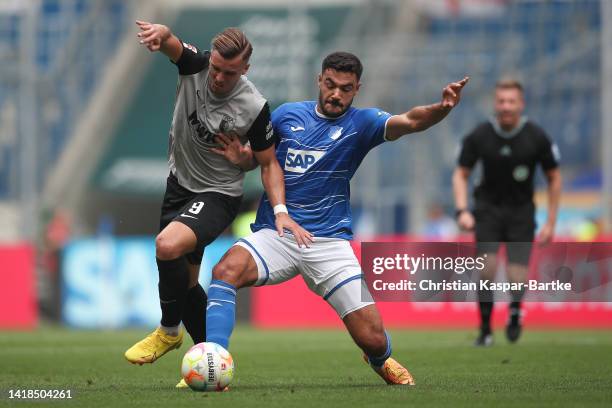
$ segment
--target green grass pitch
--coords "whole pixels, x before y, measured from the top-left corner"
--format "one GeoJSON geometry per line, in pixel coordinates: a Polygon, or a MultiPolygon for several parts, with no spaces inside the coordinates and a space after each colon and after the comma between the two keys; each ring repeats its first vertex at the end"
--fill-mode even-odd
{"type": "Polygon", "coordinates": [[[30,332],[0,332],[0,406],[139,407],[235,407],[239,406],[286,407],[400,407],[423,406],[478,407],[529,406],[533,407],[586,406],[612,406],[612,331],[526,331],[518,345],[508,345],[502,332],[496,333],[496,345],[488,350],[471,347],[474,331],[391,331],[395,357],[409,368],[418,384],[413,387],[393,387],[385,385],[361,360],[359,352],[345,332],[336,330],[260,331],[240,326],[234,333],[231,348],[236,364],[236,374],[229,393],[197,393],[190,390],[177,390],[173,387],[179,379],[180,361],[188,346],[186,342],[179,352],[173,351],[152,365],[134,366],[124,360],[123,351],[146,334],[147,330],[113,331],[74,331],[56,328],[45,328],[30,332]],[[12,389],[71,389],[73,399],[64,401],[27,401],[9,400],[8,393],[12,389]]]}

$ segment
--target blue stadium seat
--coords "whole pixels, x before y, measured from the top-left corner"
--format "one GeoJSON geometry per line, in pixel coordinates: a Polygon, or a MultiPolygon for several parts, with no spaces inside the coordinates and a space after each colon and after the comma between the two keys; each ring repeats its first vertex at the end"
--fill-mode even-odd
{"type": "MultiPolygon", "coordinates": [[[[40,6],[35,36],[36,40],[35,55],[30,57],[35,61],[37,73],[36,111],[38,118],[39,180],[41,189],[45,175],[56,161],[64,148],[80,114],[89,100],[108,61],[117,48],[117,44],[128,25],[128,4],[119,0],[98,1],[76,0],[42,0],[40,6]],[[72,59],[66,60],[67,54],[72,59]]],[[[0,116],[7,102],[18,103],[20,82],[18,65],[25,20],[23,11],[15,10],[15,12],[0,12],[0,59],[15,62],[0,68],[0,116]]],[[[19,145],[0,141],[0,199],[16,198],[18,183],[10,178],[16,171],[19,145]]]]}

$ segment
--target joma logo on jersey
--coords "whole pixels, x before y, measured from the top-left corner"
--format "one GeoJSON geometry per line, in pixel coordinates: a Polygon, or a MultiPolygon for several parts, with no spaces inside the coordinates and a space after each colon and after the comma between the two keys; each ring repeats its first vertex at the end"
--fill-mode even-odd
{"type": "Polygon", "coordinates": [[[285,169],[288,171],[300,173],[304,173],[322,157],[326,153],[323,151],[301,150],[297,150],[289,148],[287,154],[285,164],[285,169]]]}

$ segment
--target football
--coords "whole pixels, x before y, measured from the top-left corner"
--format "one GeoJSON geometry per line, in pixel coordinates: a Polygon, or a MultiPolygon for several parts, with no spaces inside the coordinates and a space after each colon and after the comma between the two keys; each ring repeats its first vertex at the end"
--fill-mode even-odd
{"type": "Polygon", "coordinates": [[[195,345],[188,350],[183,359],[182,363],[181,372],[182,376],[191,389],[195,391],[223,391],[230,383],[234,374],[234,365],[233,358],[227,350],[218,344],[209,342],[204,342],[195,345]]]}

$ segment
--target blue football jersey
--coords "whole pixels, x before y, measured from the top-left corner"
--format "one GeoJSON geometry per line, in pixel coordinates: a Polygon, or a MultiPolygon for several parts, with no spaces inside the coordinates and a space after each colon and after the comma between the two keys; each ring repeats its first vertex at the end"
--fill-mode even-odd
{"type": "MultiPolygon", "coordinates": [[[[316,101],[288,103],[277,108],[272,114],[272,124],[277,137],[276,156],[284,171],[286,194],[286,203],[290,216],[298,223],[316,236],[352,239],[352,221],[350,203],[350,181],[365,156],[371,149],[384,142],[385,126],[391,114],[375,108],[363,109],[351,108],[340,117],[333,119],[325,117],[316,111],[316,101]]],[[[268,198],[264,192],[257,214],[255,223],[251,225],[253,232],[265,228],[275,229],[275,217],[268,198]]]]}

